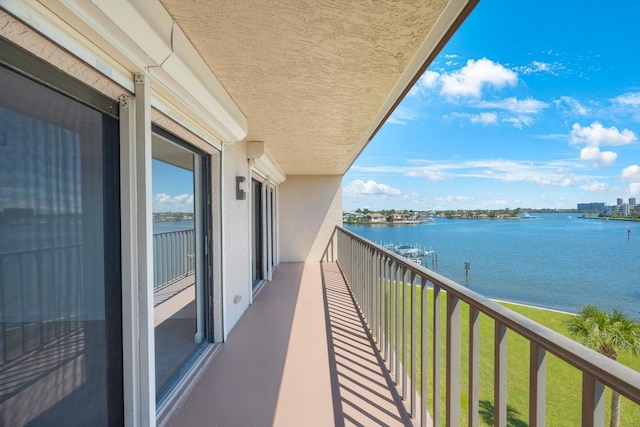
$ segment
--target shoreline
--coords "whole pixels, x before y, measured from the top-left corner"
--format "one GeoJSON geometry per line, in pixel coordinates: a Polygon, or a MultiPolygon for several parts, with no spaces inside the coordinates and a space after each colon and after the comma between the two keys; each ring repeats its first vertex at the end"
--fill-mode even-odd
{"type": "Polygon", "coordinates": [[[537,306],[529,304],[514,302],[506,300],[494,299],[490,299],[493,301],[502,304],[509,304],[523,307],[541,310],[549,311],[562,314],[572,315],[576,315],[577,313],[560,310],[549,308],[537,306]]]}
{"type": "Polygon", "coordinates": [[[596,217],[582,216],[577,217],[580,219],[589,219],[607,221],[611,220],[612,221],[619,221],[636,222],[640,222],[640,218],[615,217],[596,217]]]}

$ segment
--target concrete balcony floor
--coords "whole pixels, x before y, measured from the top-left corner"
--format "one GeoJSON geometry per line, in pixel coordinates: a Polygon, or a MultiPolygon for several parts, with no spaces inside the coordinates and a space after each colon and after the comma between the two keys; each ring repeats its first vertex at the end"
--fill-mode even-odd
{"type": "Polygon", "coordinates": [[[283,263],[277,268],[272,281],[266,284],[256,297],[253,303],[231,332],[228,338],[188,387],[184,395],[161,423],[171,427],[202,426],[285,426],[412,425],[411,421],[391,379],[371,341],[336,263],[283,263]]]}

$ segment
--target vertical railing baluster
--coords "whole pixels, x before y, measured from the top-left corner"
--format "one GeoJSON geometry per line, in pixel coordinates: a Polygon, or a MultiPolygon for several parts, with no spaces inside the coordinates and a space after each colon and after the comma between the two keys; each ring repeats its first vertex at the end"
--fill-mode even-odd
{"type": "Polygon", "coordinates": [[[391,280],[389,290],[388,308],[387,306],[388,313],[387,315],[389,320],[388,337],[388,347],[389,345],[388,353],[389,355],[387,367],[390,373],[392,372],[394,365],[394,357],[396,356],[394,350],[394,334],[395,326],[393,308],[395,291],[397,283],[397,278],[398,266],[397,262],[393,262],[391,272],[391,280]]]}
{"type": "Polygon", "coordinates": [[[401,324],[401,308],[400,310],[401,293],[403,290],[405,278],[405,270],[403,266],[399,266],[397,276],[395,297],[394,306],[395,328],[395,350],[396,354],[395,361],[395,382],[396,386],[399,386],[401,382],[400,369],[400,361],[402,356],[401,349],[401,345],[402,339],[401,335],[402,331],[401,324]]]}
{"type": "Polygon", "coordinates": [[[362,297],[362,311],[365,317],[368,316],[367,310],[368,306],[368,289],[369,291],[371,273],[370,268],[370,263],[371,259],[370,257],[371,249],[366,246],[363,250],[364,262],[365,274],[365,278],[363,282],[362,297]]]}
{"type": "Polygon", "coordinates": [[[427,282],[426,278],[419,277],[419,281],[421,286],[421,334],[420,338],[421,360],[421,367],[420,371],[421,375],[421,385],[420,389],[421,399],[420,422],[421,427],[426,427],[428,418],[427,407],[427,355],[428,319],[427,315],[428,297],[427,282]]]}
{"type": "Polygon", "coordinates": [[[583,372],[582,385],[582,427],[604,427],[605,414],[604,405],[605,407],[604,386],[601,382],[594,379],[587,374],[583,372]]]}
{"type": "MultiPolygon", "coordinates": [[[[409,352],[408,349],[411,344],[408,345],[407,334],[407,307],[408,301],[407,294],[408,290],[406,286],[402,293],[402,327],[401,331],[402,339],[402,374],[401,397],[405,401],[407,397],[407,379],[409,374],[408,369],[408,356],[409,352]]],[[[408,274],[408,285],[410,290],[415,278],[415,273],[411,270],[408,274]]]]}
{"type": "Polygon", "coordinates": [[[386,363],[389,359],[388,340],[389,340],[388,335],[389,324],[388,313],[388,309],[389,289],[391,282],[391,276],[392,260],[388,259],[385,266],[386,270],[386,279],[384,285],[384,307],[383,312],[384,324],[383,333],[384,337],[383,346],[383,358],[386,363]]]}
{"type": "Polygon", "coordinates": [[[543,427],[545,424],[546,400],[546,353],[545,349],[530,341],[530,370],[529,393],[529,427],[543,427]]]}
{"type": "Polygon", "coordinates": [[[378,290],[379,299],[378,310],[378,321],[379,337],[378,348],[380,352],[383,359],[384,359],[384,332],[385,324],[384,311],[385,295],[384,290],[386,285],[387,277],[387,261],[384,257],[381,261],[381,275],[380,286],[378,290]]]}
{"type": "Polygon", "coordinates": [[[440,410],[441,406],[440,399],[440,391],[441,377],[440,373],[441,367],[441,361],[440,357],[441,353],[441,339],[440,335],[441,323],[440,317],[441,297],[442,292],[440,287],[434,284],[433,313],[433,407],[433,426],[440,426],[440,410]]]}
{"type": "Polygon", "coordinates": [[[375,343],[379,343],[378,335],[378,312],[377,308],[378,300],[378,292],[380,281],[380,255],[376,250],[375,256],[374,269],[374,281],[372,291],[372,302],[371,311],[372,315],[371,322],[372,336],[375,343]]]}
{"type": "Polygon", "coordinates": [[[411,302],[411,310],[410,347],[410,358],[411,382],[410,405],[410,413],[412,417],[415,417],[417,404],[417,375],[416,352],[416,347],[415,343],[417,335],[417,331],[416,318],[417,314],[416,287],[412,285],[410,288],[411,302]]]}
{"type": "Polygon", "coordinates": [[[479,424],[479,383],[480,371],[479,367],[480,351],[480,331],[479,310],[475,307],[469,304],[469,376],[468,391],[469,395],[468,418],[470,427],[477,427],[479,424]]]}
{"type": "Polygon", "coordinates": [[[499,427],[506,427],[507,423],[507,330],[506,326],[497,320],[495,320],[494,341],[494,422],[494,426],[499,427]]]}
{"type": "Polygon", "coordinates": [[[451,293],[447,293],[447,316],[446,345],[446,426],[460,426],[460,395],[461,363],[461,315],[460,302],[459,298],[451,293]]]}

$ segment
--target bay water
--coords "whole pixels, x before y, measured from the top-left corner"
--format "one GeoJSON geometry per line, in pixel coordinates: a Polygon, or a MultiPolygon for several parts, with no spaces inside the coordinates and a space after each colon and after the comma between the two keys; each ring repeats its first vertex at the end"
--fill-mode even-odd
{"type": "MultiPolygon", "coordinates": [[[[589,303],[605,310],[618,309],[640,321],[640,222],[580,218],[579,214],[547,213],[530,218],[515,220],[493,220],[436,218],[434,222],[414,225],[346,225],[345,228],[377,244],[409,245],[437,252],[437,263],[433,270],[489,298],[575,313],[589,303]],[[471,263],[467,276],[465,262],[471,263]]],[[[433,267],[430,259],[427,267],[433,267]]]]}

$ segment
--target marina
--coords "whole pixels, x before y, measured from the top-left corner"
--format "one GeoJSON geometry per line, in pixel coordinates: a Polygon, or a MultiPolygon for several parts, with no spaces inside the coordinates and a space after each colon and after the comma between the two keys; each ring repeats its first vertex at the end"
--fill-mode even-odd
{"type": "Polygon", "coordinates": [[[386,249],[406,258],[413,262],[418,264],[424,267],[429,268],[435,271],[437,268],[437,257],[438,255],[436,251],[431,249],[424,249],[417,245],[408,245],[406,244],[396,245],[392,243],[378,244],[386,249]]]}
{"type": "Polygon", "coordinates": [[[440,218],[432,223],[408,226],[383,227],[346,225],[346,228],[371,241],[398,246],[405,244],[418,248],[431,248],[437,252],[435,265],[426,265],[422,258],[421,264],[490,298],[562,311],[575,312],[589,303],[604,309],[619,309],[640,321],[640,222],[630,222],[589,220],[565,213],[539,213],[536,218],[517,221],[485,221],[440,218]]]}

